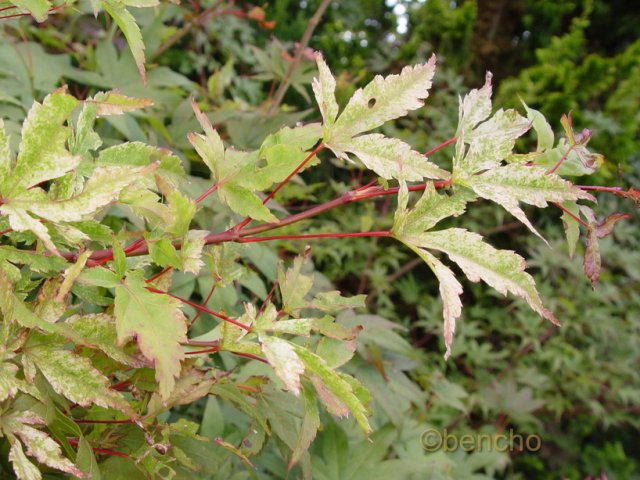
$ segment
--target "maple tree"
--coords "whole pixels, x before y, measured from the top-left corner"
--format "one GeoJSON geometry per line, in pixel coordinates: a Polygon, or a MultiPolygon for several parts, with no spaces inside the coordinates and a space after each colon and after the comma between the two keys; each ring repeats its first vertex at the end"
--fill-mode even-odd
{"type": "MultiPolygon", "coordinates": [[[[637,191],[575,185],[563,177],[595,173],[602,160],[586,148],[591,132],[574,133],[569,116],[562,119],[566,136],[555,145],[554,133],[542,114],[523,105],[526,117],[514,110],[491,111],[492,78],[460,99],[458,128],[453,137],[433,150],[453,145],[451,172],[437,165],[402,140],[368,132],[424,106],[436,67],[436,58],[385,77],[379,76],[354,94],[341,111],[335,96],[336,82],[321,54],[316,55],[318,73],[312,88],[324,122],[283,128],[266,138],[258,150],[242,151],[226,144],[195,101],[192,110],[202,129],[187,138],[210,172],[211,186],[193,199],[182,188],[188,176],[175,153],[134,141],[104,147],[93,126],[100,117],[121,115],[151,106],[151,100],[130,98],[118,92],[102,92],[80,101],[63,88],[34,103],[23,124],[18,153],[14,155],[0,119],[0,213],[8,224],[0,251],[0,310],[3,318],[0,375],[0,431],[10,444],[9,458],[19,479],[42,478],[42,466],[84,478],[98,467],[97,455],[117,456],[134,462],[150,475],[162,468],[193,467],[195,460],[180,445],[206,442],[186,420],[167,424],[163,415],[172,408],[215,394],[251,417],[262,436],[279,435],[252,398],[266,380],[261,376],[242,380],[203,360],[223,352],[268,365],[274,374],[268,380],[303,400],[304,410],[295,440],[288,442],[290,467],[302,460],[320,425],[318,402],[337,417],[353,416],[366,436],[371,434],[369,394],[358,379],[339,370],[354,354],[361,326],[348,327],[336,321],[337,312],[364,307],[365,296],[344,297],[337,291],[316,291],[313,278],[304,272],[306,255],[298,256],[289,267],[278,265],[279,302],[271,293],[262,305],[244,304],[244,313],[237,318],[171,292],[172,272],[213,278],[213,288],[235,283],[242,245],[285,239],[330,239],[374,236],[396,239],[425,261],[439,281],[443,305],[445,357],[451,352],[457,319],[462,315],[462,284],[438,254],[443,253],[473,282],[482,281],[502,294],[520,297],[539,315],[558,325],[555,315],[545,307],[521,255],[493,247],[478,234],[459,227],[439,227],[444,220],[462,216],[472,204],[484,198],[501,206],[540,237],[519,204],[546,207],[550,202],[562,209],[567,237],[572,252],[583,226],[586,232],[585,272],[595,284],[599,273],[598,239],[609,234],[620,213],[599,221],[583,202],[593,202],[590,190],[604,189],[637,200],[637,191]],[[352,162],[375,173],[378,180],[295,214],[279,210],[276,196],[298,174],[326,160],[329,150],[341,161],[352,162]],[[390,195],[399,199],[390,230],[263,235],[347,204],[390,195]],[[227,207],[235,221],[219,232],[190,228],[203,203],[211,200],[227,207]],[[113,205],[122,207],[145,228],[137,232],[113,229],[102,220],[113,205]],[[219,319],[219,325],[201,336],[190,337],[190,329],[202,312],[219,319]],[[537,149],[525,154],[515,152],[516,140],[531,130],[537,134],[537,149]],[[138,435],[133,447],[118,449],[118,439],[138,435]],[[81,429],[84,424],[100,426],[99,436],[81,429]],[[184,307],[195,309],[198,316],[188,319],[184,307]]],[[[158,3],[103,1],[99,3],[123,30],[143,77],[144,59],[140,33],[125,6],[152,6],[158,3]]],[[[42,21],[52,6],[48,1],[10,2],[42,21]]],[[[250,463],[250,452],[219,438],[219,444],[250,463]]]]}

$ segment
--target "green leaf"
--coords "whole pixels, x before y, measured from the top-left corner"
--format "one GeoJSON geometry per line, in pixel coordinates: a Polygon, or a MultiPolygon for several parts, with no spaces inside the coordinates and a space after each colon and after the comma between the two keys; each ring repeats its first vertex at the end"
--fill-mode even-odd
{"type": "Polygon", "coordinates": [[[225,152],[223,143],[218,134],[213,128],[210,121],[199,109],[197,105],[193,102],[192,107],[205,135],[190,133],[188,139],[204,162],[209,168],[218,186],[217,193],[221,201],[228,205],[233,211],[241,215],[267,222],[273,222],[277,220],[254,192],[257,186],[265,186],[256,183],[254,176],[258,158],[257,154],[251,154],[230,149],[225,152]]]}
{"type": "Polygon", "coordinates": [[[554,134],[553,130],[542,113],[534,109],[529,108],[525,102],[521,100],[527,114],[527,118],[532,124],[533,129],[536,131],[537,137],[537,142],[536,151],[541,152],[553,148],[554,142],[554,134]]]}
{"type": "Polygon", "coordinates": [[[604,162],[604,158],[601,154],[591,153],[585,145],[576,145],[571,148],[566,139],[562,137],[555,148],[548,150],[534,159],[536,165],[544,168],[549,169],[555,166],[564,155],[565,159],[555,173],[562,176],[577,176],[590,175],[596,172],[604,162]]]}
{"type": "MultiPolygon", "coordinates": [[[[410,111],[422,107],[429,93],[435,68],[436,59],[434,54],[427,63],[404,67],[399,75],[390,75],[384,78],[378,74],[364,89],[357,90],[325,138],[325,143],[332,148],[334,141],[344,141],[361,133],[374,129],[390,120],[404,116],[410,111]]],[[[330,89],[330,83],[326,88],[330,89]]]]}
{"type": "Polygon", "coordinates": [[[304,298],[310,290],[313,285],[313,281],[312,277],[302,274],[301,270],[305,260],[303,256],[299,256],[294,259],[293,265],[285,271],[280,268],[278,272],[278,283],[281,294],[283,311],[291,313],[307,304],[304,298]]]}
{"type": "Polygon", "coordinates": [[[5,198],[11,198],[12,193],[61,176],[73,169],[79,164],[81,157],[72,155],[65,149],[65,144],[70,134],[70,128],[62,126],[79,103],[76,99],[62,92],[57,92],[47,96],[41,105],[35,101],[23,124],[22,133],[22,138],[15,167],[5,181],[3,190],[5,198]]]}
{"type": "Polygon", "coordinates": [[[311,388],[308,385],[302,384],[302,397],[304,405],[304,414],[300,430],[296,444],[291,456],[288,466],[288,471],[296,464],[304,452],[306,452],[315,438],[320,425],[319,411],[316,398],[311,388]]]}
{"type": "Polygon", "coordinates": [[[336,84],[335,79],[320,53],[316,54],[316,60],[319,72],[319,79],[314,78],[312,82],[312,86],[315,96],[317,102],[321,112],[325,131],[324,136],[327,137],[328,130],[334,124],[338,114],[338,106],[335,95],[336,84]]]}
{"type": "Polygon", "coordinates": [[[162,399],[168,399],[175,384],[175,378],[179,376],[184,353],[180,343],[186,342],[186,320],[177,300],[169,296],[150,292],[146,289],[142,270],[138,270],[128,273],[124,284],[116,286],[115,309],[118,344],[122,345],[130,339],[135,338],[144,356],[154,363],[156,371],[156,379],[159,384],[159,391],[162,399]]]}
{"type": "Polygon", "coordinates": [[[318,141],[322,138],[322,125],[319,123],[310,123],[305,125],[292,128],[286,126],[277,132],[266,137],[261,146],[261,157],[264,150],[277,145],[292,147],[305,151],[309,150],[316,145],[318,141]]]}
{"type": "Polygon", "coordinates": [[[37,366],[54,390],[74,402],[85,407],[96,405],[121,411],[130,416],[135,415],[128,403],[119,392],[111,389],[108,379],[92,365],[88,358],[81,357],[66,349],[51,337],[40,334],[32,334],[25,350],[26,357],[37,366]]]}
{"type": "Polygon", "coordinates": [[[125,4],[117,0],[101,0],[102,5],[107,12],[114,20],[125,36],[130,49],[143,82],[146,84],[145,57],[145,47],[140,29],[131,13],[125,8],[125,4]]]}
{"type": "Polygon", "coordinates": [[[475,191],[480,197],[491,200],[502,206],[530,229],[537,236],[542,237],[529,221],[525,214],[519,206],[518,201],[542,208],[547,206],[549,202],[555,202],[574,201],[580,199],[595,200],[591,195],[577,188],[569,182],[554,174],[547,174],[546,169],[537,167],[527,167],[516,164],[512,164],[492,169],[479,175],[470,176],[463,182],[475,191]]]}
{"type": "Polygon", "coordinates": [[[225,203],[235,212],[243,216],[251,217],[256,220],[267,222],[276,222],[277,219],[262,202],[251,190],[229,183],[225,183],[217,191],[220,199],[225,203]]]}
{"type": "Polygon", "coordinates": [[[28,265],[33,271],[41,273],[56,273],[68,267],[68,263],[65,259],[58,257],[42,255],[32,251],[22,250],[6,245],[0,246],[0,261],[6,261],[11,262],[17,265],[28,265]]]}
{"type": "Polygon", "coordinates": [[[481,279],[504,295],[508,292],[525,299],[531,308],[542,316],[558,326],[558,322],[553,313],[544,307],[535,286],[533,278],[525,272],[526,262],[522,257],[511,251],[499,250],[483,242],[480,235],[458,228],[453,228],[435,232],[428,232],[400,238],[406,244],[415,247],[438,250],[447,254],[451,260],[457,263],[470,280],[476,282],[481,279]]]}
{"type": "Polygon", "coordinates": [[[348,159],[346,152],[352,153],[362,161],[366,167],[386,179],[398,178],[407,181],[418,181],[424,178],[448,178],[450,174],[427,160],[425,156],[418,152],[412,150],[411,146],[398,139],[390,138],[380,134],[369,134],[350,139],[341,137],[328,145],[339,158],[348,159]]]}
{"type": "MultiPolygon", "coordinates": [[[[564,210],[561,217],[562,220],[569,252],[569,257],[573,258],[580,234],[580,225],[578,221],[564,210]]],[[[579,218],[580,214],[579,207],[576,202],[563,202],[563,207],[579,218]]]]}
{"type": "Polygon", "coordinates": [[[475,200],[475,196],[470,190],[463,188],[457,188],[453,195],[439,194],[432,183],[428,183],[421,198],[416,202],[412,209],[407,209],[409,194],[407,183],[401,180],[398,201],[398,207],[396,211],[392,230],[397,237],[423,232],[429,230],[442,220],[449,217],[457,217],[465,212],[467,203],[475,200]]]}

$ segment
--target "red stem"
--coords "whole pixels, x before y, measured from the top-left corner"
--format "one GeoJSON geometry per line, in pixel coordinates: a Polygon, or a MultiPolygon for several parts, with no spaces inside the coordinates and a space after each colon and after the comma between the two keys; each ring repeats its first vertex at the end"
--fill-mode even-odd
{"type": "Polygon", "coordinates": [[[166,268],[149,278],[144,281],[147,283],[151,283],[158,279],[159,278],[173,269],[172,267],[166,267],[166,268]]]}
{"type": "Polygon", "coordinates": [[[251,328],[225,315],[221,314],[189,300],[161,290],[157,289],[153,287],[147,286],[146,289],[154,293],[162,294],[167,295],[178,300],[183,303],[203,312],[211,315],[215,317],[233,324],[238,326],[250,332],[251,328]]]}
{"type": "Polygon", "coordinates": [[[274,236],[239,238],[236,242],[243,243],[251,243],[275,240],[300,239],[334,238],[357,237],[387,237],[391,235],[391,231],[372,231],[370,232],[361,232],[339,233],[322,233],[314,234],[292,235],[284,235],[274,236]]]}
{"type": "MultiPolygon", "coordinates": [[[[128,454],[108,449],[100,448],[96,447],[92,447],[93,452],[107,455],[111,455],[118,456],[124,458],[131,458],[128,454]]],[[[67,438],[68,442],[73,446],[77,447],[79,443],[78,438],[67,438]]]]}
{"type": "Polygon", "coordinates": [[[267,360],[252,354],[225,350],[221,350],[219,346],[213,346],[206,349],[194,351],[185,352],[186,355],[193,355],[198,354],[213,353],[223,351],[239,356],[259,361],[266,364],[270,364],[267,360]]]}
{"type": "Polygon", "coordinates": [[[456,142],[457,141],[457,137],[453,137],[431,149],[425,153],[424,152],[424,156],[428,156],[451,144],[456,142]]]}
{"type": "MultiPolygon", "coordinates": [[[[363,189],[359,189],[347,192],[332,200],[310,208],[302,212],[285,217],[277,222],[258,225],[238,231],[229,230],[221,233],[212,233],[205,237],[205,244],[207,245],[238,241],[238,239],[277,229],[313,217],[330,210],[341,206],[379,196],[394,195],[398,193],[399,187],[393,187],[385,190],[382,186],[363,189]]],[[[106,249],[93,252],[87,265],[94,266],[106,258],[112,259],[112,249],[106,249]]],[[[136,256],[148,254],[148,248],[145,244],[130,252],[126,256],[136,256]]],[[[448,187],[451,183],[451,179],[433,182],[434,187],[439,189],[448,187]]],[[[64,251],[61,255],[69,261],[76,261],[77,253],[64,251]]],[[[427,184],[409,186],[409,191],[421,191],[425,189],[427,184]]],[[[176,249],[181,249],[181,244],[177,242],[173,244],[176,249]]]]}
{"type": "MultiPolygon", "coordinates": [[[[1,20],[20,17],[26,16],[30,16],[32,14],[28,12],[23,12],[25,13],[19,13],[0,17],[0,21],[1,20]]],[[[66,7],[66,4],[62,4],[48,10],[48,14],[62,8],[66,7]]],[[[3,10],[9,9],[11,7],[5,7],[3,10]]]]}
{"type": "Polygon", "coordinates": [[[554,205],[573,218],[582,225],[588,229],[590,228],[589,224],[584,221],[567,209],[559,203],[554,202],[554,205]]]}
{"type": "MultiPolygon", "coordinates": [[[[212,296],[216,288],[216,284],[215,281],[203,303],[203,307],[204,305],[206,307],[212,296]]],[[[199,309],[197,313],[191,321],[189,325],[189,329],[192,327],[199,318],[200,317],[202,312],[199,309]]]]}
{"type": "Polygon", "coordinates": [[[567,149],[563,155],[553,167],[548,171],[547,170],[547,174],[551,174],[555,172],[562,164],[565,161],[569,154],[573,149],[575,145],[570,145],[567,149]]]}
{"type": "Polygon", "coordinates": [[[196,204],[198,204],[208,197],[210,195],[216,191],[219,187],[219,182],[215,182],[211,187],[198,197],[195,201],[196,204]]]}
{"type": "Polygon", "coordinates": [[[136,423],[132,420],[102,420],[80,419],[74,419],[73,421],[78,424],[129,424],[136,423]]]}

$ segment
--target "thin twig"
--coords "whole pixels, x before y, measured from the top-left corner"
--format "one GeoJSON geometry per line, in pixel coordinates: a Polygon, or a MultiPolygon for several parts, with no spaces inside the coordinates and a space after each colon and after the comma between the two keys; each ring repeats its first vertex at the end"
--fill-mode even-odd
{"type": "Polygon", "coordinates": [[[174,45],[190,32],[192,28],[205,22],[209,16],[213,14],[216,9],[222,4],[224,0],[218,0],[203,11],[186,25],[165,41],[155,52],[152,58],[156,58],[174,45]]]}
{"type": "Polygon", "coordinates": [[[299,44],[294,59],[289,65],[287,71],[274,96],[273,101],[268,110],[268,116],[272,116],[282,102],[291,82],[291,78],[293,73],[298,67],[302,59],[305,50],[322,16],[331,2],[331,0],[323,0],[322,2],[310,20],[299,44]]]}

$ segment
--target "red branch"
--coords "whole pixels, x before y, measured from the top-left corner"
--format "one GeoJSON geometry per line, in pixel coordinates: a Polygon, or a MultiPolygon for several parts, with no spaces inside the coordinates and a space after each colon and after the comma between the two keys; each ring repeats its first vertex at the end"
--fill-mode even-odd
{"type": "Polygon", "coordinates": [[[338,233],[320,233],[314,234],[292,235],[269,236],[261,237],[246,237],[238,239],[237,242],[242,243],[251,243],[276,240],[299,239],[335,238],[356,237],[387,237],[391,235],[391,231],[372,231],[368,232],[360,232],[338,233]]]}
{"type": "Polygon", "coordinates": [[[457,137],[453,137],[431,149],[425,153],[424,152],[424,156],[428,156],[451,144],[456,142],[457,141],[457,137]]]}
{"type": "Polygon", "coordinates": [[[248,331],[252,330],[250,327],[227,316],[214,311],[196,303],[182,297],[177,296],[168,292],[163,291],[147,285],[146,289],[154,293],[162,294],[167,295],[178,300],[183,303],[203,312],[211,315],[215,317],[233,324],[248,331]]]}
{"type": "MultiPolygon", "coordinates": [[[[227,242],[236,242],[245,237],[249,237],[296,223],[308,219],[335,208],[355,202],[362,201],[376,197],[391,195],[397,195],[399,187],[384,188],[379,186],[363,188],[350,191],[332,200],[310,208],[302,212],[285,217],[277,222],[263,224],[236,231],[232,229],[219,233],[211,233],[205,237],[205,244],[209,245],[227,242]]],[[[112,259],[113,253],[111,249],[94,251],[86,265],[91,266],[103,263],[104,258],[112,259]]],[[[127,256],[136,256],[148,254],[148,248],[145,244],[127,253],[127,256]]],[[[438,189],[446,188],[451,185],[451,179],[433,182],[434,187],[438,189]]],[[[75,261],[78,254],[74,252],[65,252],[60,255],[70,261],[75,261]]],[[[409,185],[409,191],[423,191],[429,184],[409,185]]],[[[173,244],[176,249],[181,249],[181,244],[177,242],[173,244]]]]}

